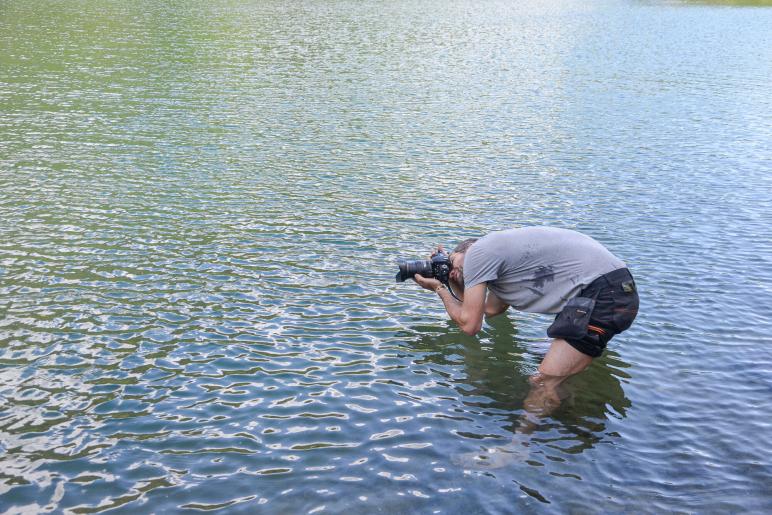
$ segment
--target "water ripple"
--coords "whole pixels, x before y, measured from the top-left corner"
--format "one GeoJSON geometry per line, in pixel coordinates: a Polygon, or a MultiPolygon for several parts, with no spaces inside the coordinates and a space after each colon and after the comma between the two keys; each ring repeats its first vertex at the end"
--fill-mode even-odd
{"type": "Polygon", "coordinates": [[[342,512],[681,511],[761,511],[768,506],[770,378],[769,323],[771,243],[769,144],[772,140],[768,9],[696,7],[654,1],[620,6],[546,1],[475,5],[396,2],[384,5],[329,3],[166,2],[162,4],[10,2],[0,8],[0,491],[0,508],[9,512],[202,511],[342,512]],[[546,351],[547,317],[516,313],[488,321],[475,339],[461,334],[430,296],[411,285],[394,285],[394,258],[425,255],[429,247],[504,227],[547,223],[586,231],[631,265],[643,296],[639,319],[588,371],[568,381],[560,409],[543,421],[523,447],[516,439],[532,374],[546,351]],[[487,465],[469,466],[469,456],[485,456],[487,465]]]}

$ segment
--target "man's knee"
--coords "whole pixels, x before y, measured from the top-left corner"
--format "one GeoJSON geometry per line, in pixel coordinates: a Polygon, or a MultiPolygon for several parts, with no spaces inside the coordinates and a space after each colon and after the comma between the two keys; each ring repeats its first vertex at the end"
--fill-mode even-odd
{"type": "Polygon", "coordinates": [[[548,352],[539,367],[539,373],[549,376],[566,377],[581,372],[590,365],[593,359],[591,356],[583,353],[576,349],[563,339],[555,338],[548,352]]]}

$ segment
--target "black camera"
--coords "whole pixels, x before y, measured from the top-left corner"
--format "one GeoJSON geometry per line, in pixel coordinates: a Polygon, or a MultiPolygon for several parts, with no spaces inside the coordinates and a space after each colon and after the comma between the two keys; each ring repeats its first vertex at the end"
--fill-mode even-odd
{"type": "Polygon", "coordinates": [[[452,266],[448,254],[442,252],[438,252],[429,260],[403,260],[398,262],[399,271],[396,275],[396,282],[402,282],[412,278],[416,274],[429,278],[433,278],[437,279],[443,284],[448,285],[452,266]]]}

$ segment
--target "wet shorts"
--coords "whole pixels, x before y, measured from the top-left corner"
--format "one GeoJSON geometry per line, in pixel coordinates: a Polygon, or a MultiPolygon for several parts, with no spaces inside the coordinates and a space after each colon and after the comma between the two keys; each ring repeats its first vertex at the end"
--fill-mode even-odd
{"type": "MultiPolygon", "coordinates": [[[[595,303],[589,318],[586,334],[580,338],[572,337],[560,334],[560,330],[550,332],[550,336],[554,338],[563,338],[573,347],[585,354],[594,357],[600,356],[611,338],[629,328],[633,322],[637,314],[639,306],[639,299],[635,283],[632,276],[627,268],[621,268],[599,277],[581,291],[578,297],[595,299],[595,303]]],[[[556,318],[556,322],[550,329],[558,325],[557,320],[566,313],[560,312],[556,318]]]]}

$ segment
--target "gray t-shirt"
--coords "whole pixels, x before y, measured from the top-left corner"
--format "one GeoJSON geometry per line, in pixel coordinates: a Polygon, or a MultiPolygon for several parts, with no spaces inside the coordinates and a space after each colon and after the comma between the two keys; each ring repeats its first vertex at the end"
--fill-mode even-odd
{"type": "Polygon", "coordinates": [[[558,313],[568,300],[575,296],[586,286],[603,274],[625,267],[624,263],[591,237],[572,230],[546,227],[527,227],[494,232],[482,237],[469,248],[464,259],[464,284],[466,289],[487,281],[488,289],[504,302],[521,311],[541,313],[558,313]]]}

